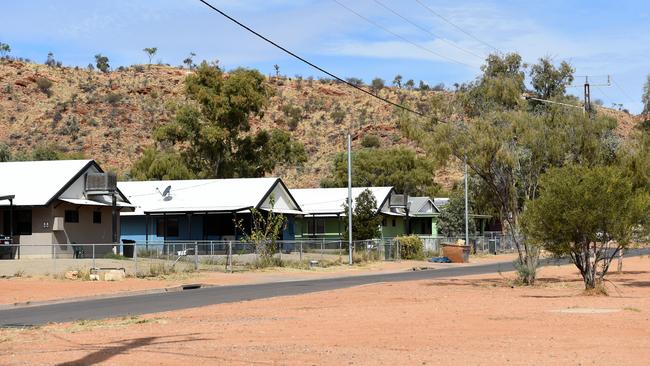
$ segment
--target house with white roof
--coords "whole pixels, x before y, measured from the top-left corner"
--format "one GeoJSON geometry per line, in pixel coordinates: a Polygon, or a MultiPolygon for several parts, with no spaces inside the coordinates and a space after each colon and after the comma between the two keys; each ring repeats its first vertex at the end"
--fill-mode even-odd
{"type": "Polygon", "coordinates": [[[271,211],[287,215],[287,224],[280,239],[289,240],[294,239],[294,220],[297,215],[303,215],[301,208],[280,178],[241,178],[239,179],[221,179],[118,182],[118,187],[135,206],[135,212],[122,212],[122,239],[144,244],[178,241],[223,240],[240,240],[245,232],[250,232],[252,216],[251,210],[271,211]]]}
{"type": "Polygon", "coordinates": [[[434,202],[430,197],[414,197],[408,196],[408,209],[407,232],[416,235],[424,237],[435,237],[438,235],[437,230],[437,219],[441,212],[434,202]]]}
{"type": "MultiPolygon", "coordinates": [[[[2,257],[7,258],[46,257],[70,257],[91,254],[91,249],[83,244],[105,244],[114,243],[119,237],[119,211],[132,209],[129,202],[115,186],[116,181],[115,176],[105,173],[94,160],[61,160],[59,161],[38,161],[6,162],[0,163],[0,190],[4,199],[0,199],[0,236],[10,237],[12,242],[17,245],[11,251],[3,250],[2,257]]],[[[102,255],[101,251],[111,251],[111,246],[104,246],[95,253],[96,257],[102,255]]]]}
{"type": "MultiPolygon", "coordinates": [[[[296,238],[305,239],[330,239],[339,240],[345,230],[345,207],[348,197],[348,188],[310,188],[308,189],[291,189],[291,193],[297,200],[305,214],[296,224],[296,238]]],[[[377,203],[377,213],[382,215],[384,219],[381,230],[383,237],[393,237],[402,235],[405,231],[404,211],[391,204],[391,196],[402,196],[395,194],[393,187],[353,187],[352,192],[353,205],[357,197],[366,189],[371,191],[377,203]]]]}

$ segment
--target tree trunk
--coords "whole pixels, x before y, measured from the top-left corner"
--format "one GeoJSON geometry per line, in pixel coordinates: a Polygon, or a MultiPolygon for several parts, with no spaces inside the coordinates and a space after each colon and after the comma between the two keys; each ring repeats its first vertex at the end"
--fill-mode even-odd
{"type": "Polygon", "coordinates": [[[623,266],[624,249],[622,247],[619,251],[618,255],[617,272],[618,273],[620,274],[622,272],[623,266]]]}
{"type": "MultiPolygon", "coordinates": [[[[584,259],[583,263],[584,263],[583,279],[585,286],[585,290],[591,290],[596,288],[597,279],[596,276],[596,264],[595,249],[593,254],[592,252],[591,243],[586,243],[583,247],[584,259]]],[[[596,244],[594,242],[594,247],[596,244]]]]}

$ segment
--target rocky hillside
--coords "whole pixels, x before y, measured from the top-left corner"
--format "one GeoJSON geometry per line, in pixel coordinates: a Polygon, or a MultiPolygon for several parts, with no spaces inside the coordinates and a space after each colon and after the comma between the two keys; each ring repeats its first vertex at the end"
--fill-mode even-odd
{"type": "MultiPolygon", "coordinates": [[[[135,66],[114,71],[106,74],[77,68],[59,68],[15,61],[3,61],[0,65],[0,142],[6,143],[14,153],[28,151],[41,144],[56,144],[68,151],[80,152],[121,173],[126,172],[146,147],[152,143],[152,131],[172,118],[167,105],[183,100],[183,81],[189,70],[159,66],[135,66]]],[[[288,184],[295,187],[317,186],[321,178],[329,174],[333,155],[345,149],[345,134],[350,123],[354,126],[353,147],[359,147],[363,136],[370,133],[378,136],[383,146],[410,145],[397,128],[392,108],[350,88],[327,80],[271,78],[269,83],[274,93],[263,117],[251,121],[253,128],[279,127],[291,131],[292,136],[304,144],[310,158],[303,168],[279,170],[273,174],[284,177],[288,184]]],[[[394,100],[404,100],[410,105],[425,109],[430,94],[384,87],[379,93],[394,100]]],[[[461,175],[459,170],[453,169],[437,172],[436,179],[448,188],[461,175]]],[[[621,120],[620,131],[625,136],[636,122],[634,118],[617,111],[607,110],[621,120]]]]}

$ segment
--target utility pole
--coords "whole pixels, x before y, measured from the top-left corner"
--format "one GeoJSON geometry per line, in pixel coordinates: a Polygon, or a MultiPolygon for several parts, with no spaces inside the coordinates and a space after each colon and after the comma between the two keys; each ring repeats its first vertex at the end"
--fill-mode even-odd
{"type": "Polygon", "coordinates": [[[352,250],[353,252],[352,231],[352,172],[351,141],[351,133],[349,130],[347,137],[348,166],[348,230],[349,252],[349,265],[353,265],[353,257],[352,250]]]}
{"type": "Polygon", "coordinates": [[[469,246],[469,216],[468,193],[468,171],[467,158],[465,155],[464,164],[464,189],[465,211],[465,245],[469,246]]]}
{"type": "MultiPolygon", "coordinates": [[[[584,111],[587,113],[591,112],[591,86],[600,87],[611,87],[611,75],[605,75],[597,76],[601,78],[603,77],[607,77],[607,83],[603,84],[591,84],[589,75],[575,76],[578,78],[585,77],[585,82],[581,85],[569,85],[568,87],[583,87],[584,103],[584,111]]],[[[594,79],[596,76],[590,76],[594,79]]],[[[527,98],[530,99],[536,99],[534,98],[527,98]]],[[[560,102],[555,104],[561,104],[560,102]]]]}

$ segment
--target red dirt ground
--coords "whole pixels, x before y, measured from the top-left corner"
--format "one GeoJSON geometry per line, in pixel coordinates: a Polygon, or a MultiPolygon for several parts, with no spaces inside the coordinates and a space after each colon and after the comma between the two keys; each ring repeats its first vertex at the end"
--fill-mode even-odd
{"type": "MultiPolygon", "coordinates": [[[[312,270],[300,270],[289,268],[274,268],[266,270],[231,273],[215,272],[181,273],[163,277],[142,279],[128,278],[123,281],[113,282],[54,279],[50,277],[19,277],[0,279],[0,305],[56,300],[102,295],[117,295],[135,291],[156,290],[178,286],[182,284],[199,283],[216,286],[284,281],[290,280],[310,279],[337,276],[371,274],[402,271],[421,266],[440,268],[459,265],[455,264],[436,264],[420,261],[402,261],[398,262],[375,262],[358,265],[352,267],[342,266],[323,268],[316,268],[312,270]]],[[[514,254],[503,254],[496,256],[473,257],[470,265],[498,261],[505,261],[514,260],[514,254]]]]}
{"type": "Polygon", "coordinates": [[[583,296],[581,280],[572,266],[546,267],[541,270],[539,285],[532,287],[512,287],[512,273],[446,279],[370,285],[340,290],[205,307],[130,318],[48,325],[40,328],[0,330],[0,364],[7,365],[42,364],[168,365],[200,363],[205,364],[252,365],[283,364],[312,365],[428,365],[434,364],[479,365],[644,365],[650,360],[650,257],[626,259],[624,273],[610,275],[609,297],[583,296]]]}

